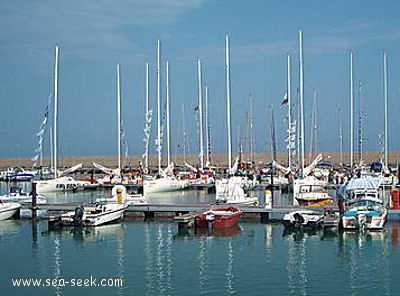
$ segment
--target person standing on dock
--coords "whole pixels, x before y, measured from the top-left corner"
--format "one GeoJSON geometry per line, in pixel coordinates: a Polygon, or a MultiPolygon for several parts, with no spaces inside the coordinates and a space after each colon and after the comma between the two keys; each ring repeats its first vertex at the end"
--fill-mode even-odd
{"type": "Polygon", "coordinates": [[[339,212],[341,215],[344,214],[345,208],[346,191],[346,187],[347,183],[343,183],[345,184],[342,184],[338,187],[336,195],[337,199],[338,209],[339,207],[339,212]]]}

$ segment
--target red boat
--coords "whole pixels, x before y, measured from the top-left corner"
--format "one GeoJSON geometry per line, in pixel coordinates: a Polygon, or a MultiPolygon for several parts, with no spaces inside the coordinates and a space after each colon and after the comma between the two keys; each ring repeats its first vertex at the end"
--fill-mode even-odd
{"type": "Polygon", "coordinates": [[[242,210],[238,208],[233,206],[227,207],[212,208],[209,210],[199,214],[195,215],[195,227],[211,227],[214,229],[218,229],[230,227],[237,224],[240,217],[243,212],[242,210]]]}

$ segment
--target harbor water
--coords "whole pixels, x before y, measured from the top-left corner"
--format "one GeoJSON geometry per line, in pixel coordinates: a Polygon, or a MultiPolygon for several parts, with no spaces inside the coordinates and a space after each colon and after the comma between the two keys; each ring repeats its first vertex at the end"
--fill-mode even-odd
{"type": "MultiPolygon", "coordinates": [[[[399,293],[398,264],[400,260],[398,240],[399,223],[388,221],[383,232],[370,232],[364,233],[323,231],[286,233],[281,223],[264,223],[254,220],[241,219],[238,227],[224,231],[203,230],[198,232],[192,229],[179,231],[177,225],[169,218],[157,218],[151,221],[145,221],[141,218],[127,218],[120,223],[85,229],[51,229],[46,220],[39,220],[37,224],[29,220],[9,220],[0,222],[0,242],[1,262],[0,279],[1,295],[395,295],[399,293]]],[[[178,194],[152,196],[153,202],[197,203],[208,201],[216,197],[201,192],[188,191],[178,194]]],[[[74,193],[50,197],[63,202],[90,200],[104,193],[96,192],[74,193]]],[[[7,188],[2,184],[0,193],[4,194],[7,188]]],[[[284,196],[276,196],[284,200],[284,196]]]]}

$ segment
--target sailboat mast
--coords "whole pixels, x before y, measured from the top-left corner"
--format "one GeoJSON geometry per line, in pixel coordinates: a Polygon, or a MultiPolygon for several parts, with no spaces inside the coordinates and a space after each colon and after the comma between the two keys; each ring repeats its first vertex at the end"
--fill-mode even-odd
{"type": "Polygon", "coordinates": [[[53,134],[54,132],[53,139],[53,151],[54,155],[53,158],[54,174],[54,178],[57,178],[57,130],[57,126],[58,110],[57,112],[58,106],[58,73],[59,53],[59,48],[60,47],[56,46],[55,53],[55,61],[54,82],[54,121],[53,134]]]}
{"type": "Polygon", "coordinates": [[[118,163],[118,168],[121,175],[121,103],[120,74],[120,64],[117,64],[117,135],[118,163]]]}
{"type": "Polygon", "coordinates": [[[359,157],[360,165],[363,161],[363,139],[364,141],[363,134],[363,122],[364,116],[363,103],[363,95],[362,91],[363,91],[361,80],[359,82],[359,152],[359,157]]]}
{"type": "Polygon", "coordinates": [[[205,85],[205,121],[206,139],[206,163],[209,162],[210,162],[210,151],[209,140],[210,142],[209,136],[210,138],[209,132],[208,113],[208,87],[209,86],[205,85]]]}
{"type": "Polygon", "coordinates": [[[384,159],[383,163],[386,167],[389,163],[388,158],[388,91],[387,70],[387,61],[386,52],[384,52],[383,55],[383,63],[384,91],[384,159]]]}
{"type": "Polygon", "coordinates": [[[272,103],[270,106],[271,122],[270,134],[271,138],[271,149],[273,157],[273,160],[276,161],[277,159],[276,139],[275,124],[273,107],[272,103]]]}
{"type": "Polygon", "coordinates": [[[166,114],[167,134],[167,165],[169,165],[171,163],[170,158],[170,121],[169,102],[170,97],[169,82],[169,63],[167,60],[166,65],[166,114]]]}
{"type": "Polygon", "coordinates": [[[198,104],[199,124],[199,144],[200,148],[199,155],[200,164],[200,168],[203,169],[204,165],[204,161],[203,136],[203,122],[202,101],[202,73],[201,62],[199,58],[197,61],[198,82],[198,104]]]}
{"type": "Polygon", "coordinates": [[[228,165],[229,171],[231,171],[232,161],[232,152],[231,133],[231,112],[230,103],[231,97],[230,99],[231,93],[230,95],[231,90],[230,81],[230,56],[229,41],[229,37],[230,36],[226,35],[225,42],[225,47],[226,75],[226,100],[227,124],[228,146],[228,165]]]}
{"type": "Polygon", "coordinates": [[[314,89],[313,108],[312,107],[311,122],[311,128],[310,137],[311,135],[310,144],[310,151],[309,159],[310,163],[312,162],[313,158],[313,153],[316,152],[316,140],[317,142],[316,135],[317,124],[316,119],[316,111],[317,93],[316,89],[314,89]]]}
{"type": "Polygon", "coordinates": [[[156,72],[157,78],[157,142],[158,162],[158,171],[161,172],[161,128],[160,126],[161,124],[160,119],[161,121],[160,108],[160,83],[161,85],[160,76],[160,45],[160,40],[157,40],[157,68],[156,72]]]}
{"type": "MultiPolygon", "coordinates": [[[[147,127],[149,115],[149,64],[147,61],[145,67],[146,71],[145,84],[145,124],[147,127]]],[[[145,167],[147,171],[148,165],[148,148],[146,148],[145,155],[145,167]]],[[[148,144],[149,143],[145,144],[148,145],[148,144]]]]}
{"type": "Polygon", "coordinates": [[[340,162],[341,167],[343,164],[343,139],[342,122],[341,109],[340,106],[338,110],[339,130],[339,138],[340,162]]]}
{"type": "Polygon", "coordinates": [[[250,134],[250,141],[249,145],[250,151],[250,161],[253,162],[254,158],[254,147],[253,126],[253,97],[250,93],[249,98],[249,112],[250,112],[249,116],[250,134]]]}
{"type": "Polygon", "coordinates": [[[292,158],[291,154],[292,144],[292,129],[291,108],[291,73],[290,69],[291,65],[290,56],[288,53],[287,58],[287,90],[288,110],[288,129],[289,133],[288,134],[288,166],[289,170],[291,170],[292,164],[292,158]]]}
{"type": "Polygon", "coordinates": [[[351,172],[353,171],[354,157],[354,85],[353,87],[354,83],[353,62],[353,54],[354,53],[350,52],[350,162],[351,172]]]}
{"type": "Polygon", "coordinates": [[[182,108],[182,119],[183,141],[183,161],[186,162],[186,130],[185,113],[185,106],[183,103],[182,108]]]}
{"type": "Polygon", "coordinates": [[[299,79],[300,89],[300,99],[299,97],[300,105],[300,129],[301,149],[301,171],[303,174],[304,168],[304,159],[305,161],[304,154],[304,102],[304,79],[303,58],[303,45],[302,32],[300,29],[299,34],[299,50],[300,61],[299,65],[300,71],[299,75],[300,75],[299,79]]]}

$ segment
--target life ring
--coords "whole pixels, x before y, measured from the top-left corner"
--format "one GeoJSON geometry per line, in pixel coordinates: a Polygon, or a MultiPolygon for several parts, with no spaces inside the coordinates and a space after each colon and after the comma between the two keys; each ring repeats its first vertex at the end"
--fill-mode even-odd
{"type": "Polygon", "coordinates": [[[111,194],[112,192],[112,196],[116,196],[117,194],[117,192],[119,189],[122,190],[122,195],[123,197],[126,193],[126,187],[122,185],[115,185],[112,189],[111,194]]]}

